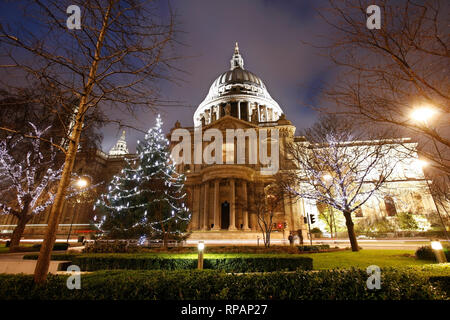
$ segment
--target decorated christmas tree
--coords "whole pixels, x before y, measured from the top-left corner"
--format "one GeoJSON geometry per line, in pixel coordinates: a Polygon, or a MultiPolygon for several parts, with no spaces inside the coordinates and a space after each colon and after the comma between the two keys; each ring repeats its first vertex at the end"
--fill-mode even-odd
{"type": "Polygon", "coordinates": [[[136,157],[127,159],[127,164],[120,174],[116,175],[108,187],[108,192],[100,197],[97,203],[97,208],[102,215],[99,227],[108,238],[121,239],[133,238],[142,240],[149,239],[163,239],[166,246],[168,240],[181,240],[187,237],[186,231],[191,216],[185,204],[186,194],[184,190],[185,177],[175,171],[175,165],[170,158],[169,142],[162,132],[162,122],[159,114],[155,126],[148,131],[143,142],[138,141],[136,157]]]}

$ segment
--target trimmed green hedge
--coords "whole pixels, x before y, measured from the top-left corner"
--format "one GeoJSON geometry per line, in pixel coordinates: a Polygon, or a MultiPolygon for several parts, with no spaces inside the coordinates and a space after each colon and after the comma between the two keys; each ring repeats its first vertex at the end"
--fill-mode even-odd
{"type": "Polygon", "coordinates": [[[148,271],[104,271],[81,275],[81,290],[69,290],[66,286],[67,276],[49,275],[47,283],[41,286],[33,286],[33,275],[0,275],[0,300],[23,299],[56,300],[82,299],[87,300],[154,300],[199,300],[221,299],[226,300],[282,300],[286,299],[305,300],[403,300],[448,299],[444,292],[429,281],[429,277],[423,276],[417,272],[402,272],[391,269],[382,270],[381,290],[368,290],[366,284],[368,275],[365,270],[354,269],[350,270],[321,271],[317,272],[301,271],[290,273],[274,273],[238,275],[209,270],[198,271],[192,270],[164,271],[160,270],[148,271]]]}
{"type": "MultiPolygon", "coordinates": [[[[53,254],[51,260],[67,260],[74,264],[79,266],[82,271],[113,270],[121,269],[134,270],[152,270],[161,269],[166,270],[197,269],[197,256],[180,257],[162,256],[147,254],[74,254],[53,254]]],[[[313,259],[308,257],[301,257],[289,255],[277,255],[265,256],[254,254],[233,256],[226,256],[214,258],[205,257],[204,262],[204,268],[222,270],[228,272],[261,272],[284,271],[293,271],[297,269],[308,270],[312,270],[313,266],[313,259]]],[[[37,255],[30,254],[24,256],[24,259],[37,259],[37,255]]]]}
{"type": "Polygon", "coordinates": [[[320,251],[329,250],[330,248],[331,247],[327,244],[324,244],[320,245],[311,245],[297,246],[299,252],[307,252],[320,251]]]}
{"type": "MultiPolygon", "coordinates": [[[[436,258],[435,254],[432,249],[431,246],[423,246],[419,248],[418,248],[415,253],[416,257],[421,260],[426,260],[437,261],[436,258]]],[[[444,246],[443,250],[448,261],[450,262],[450,252],[449,248],[445,247],[444,246]]]]}
{"type": "MultiPolygon", "coordinates": [[[[64,251],[68,249],[69,245],[68,243],[54,243],[53,250],[56,251],[64,251]]],[[[40,251],[42,244],[40,243],[39,244],[35,244],[31,247],[35,250],[38,251],[40,251]]]]}

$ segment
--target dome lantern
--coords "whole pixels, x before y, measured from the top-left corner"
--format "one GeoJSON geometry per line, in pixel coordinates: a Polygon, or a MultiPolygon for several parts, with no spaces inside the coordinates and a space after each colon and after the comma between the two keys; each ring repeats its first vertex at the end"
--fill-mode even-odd
{"type": "Polygon", "coordinates": [[[236,68],[239,68],[244,69],[244,62],[242,57],[239,52],[238,42],[236,42],[235,45],[234,53],[230,62],[231,66],[230,70],[232,70],[236,68]]]}

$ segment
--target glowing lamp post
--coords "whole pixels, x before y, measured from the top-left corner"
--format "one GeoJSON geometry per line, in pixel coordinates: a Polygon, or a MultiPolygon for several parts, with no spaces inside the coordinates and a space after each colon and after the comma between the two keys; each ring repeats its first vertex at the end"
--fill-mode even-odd
{"type": "Polygon", "coordinates": [[[430,119],[434,116],[436,112],[432,107],[426,106],[421,106],[423,107],[416,108],[411,114],[411,118],[416,121],[418,122],[422,122],[426,124],[427,124],[429,119],[430,119]]]}
{"type": "Polygon", "coordinates": [[[201,240],[198,244],[198,269],[203,269],[203,263],[204,259],[203,258],[204,246],[204,242],[202,241],[201,240]]]}
{"type": "Polygon", "coordinates": [[[443,250],[442,244],[438,241],[431,241],[431,246],[438,262],[439,263],[445,263],[447,262],[445,254],[443,250]]]}
{"type": "MultiPolygon", "coordinates": [[[[83,178],[79,178],[75,183],[75,184],[80,190],[86,188],[88,184],[88,182],[87,180],[83,178]]],[[[76,213],[76,206],[75,208],[72,217],[72,219],[68,235],[67,239],[67,243],[69,243],[69,241],[73,224],[76,213]]],[[[80,201],[78,198],[76,202],[79,203],[80,201]]]]}

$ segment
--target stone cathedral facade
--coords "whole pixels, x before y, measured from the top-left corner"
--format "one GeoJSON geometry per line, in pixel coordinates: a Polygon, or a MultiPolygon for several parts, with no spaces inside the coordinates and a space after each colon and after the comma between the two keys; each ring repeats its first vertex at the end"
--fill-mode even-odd
{"type": "MultiPolygon", "coordinates": [[[[225,137],[228,129],[241,130],[245,132],[253,132],[259,143],[255,147],[245,138],[241,156],[233,142],[230,146],[227,140],[222,141],[223,149],[213,151],[214,156],[223,159],[222,163],[209,163],[194,161],[178,164],[177,169],[186,175],[187,204],[192,214],[189,228],[191,232],[190,240],[217,240],[227,242],[252,241],[261,236],[253,204],[258,201],[263,189],[274,182],[274,176],[266,173],[267,165],[261,158],[261,149],[264,144],[269,145],[270,156],[277,159],[277,170],[289,170],[289,160],[283,150],[286,143],[308,143],[303,136],[295,136],[296,127],[287,119],[281,107],[270,95],[262,80],[253,73],[244,68],[244,62],[236,42],[229,69],[218,76],[211,86],[205,99],[199,105],[193,116],[194,126],[182,128],[178,121],[168,135],[174,149],[177,144],[173,139],[175,130],[183,130],[189,137],[190,142],[187,148],[194,154],[199,149],[201,153],[211,144],[200,137],[199,145],[197,135],[213,131],[225,137]],[[274,130],[278,133],[276,137],[269,133],[274,130]],[[256,161],[250,161],[256,153],[256,161]],[[236,161],[240,157],[243,162],[236,161]]],[[[411,211],[424,221],[422,228],[426,229],[428,217],[434,214],[436,209],[425,178],[422,169],[414,165],[418,155],[414,155],[411,159],[398,165],[389,182],[385,185],[383,193],[370,199],[355,216],[354,222],[370,216],[383,216],[393,219],[398,212],[411,211]]],[[[114,146],[107,155],[100,150],[78,155],[74,170],[80,175],[89,175],[92,179],[91,183],[101,183],[101,190],[125,164],[124,158],[130,156],[126,144],[125,131],[114,146]]],[[[305,199],[291,200],[286,197],[281,200],[274,213],[273,222],[278,226],[272,234],[272,239],[286,239],[291,231],[301,230],[306,240],[307,227],[303,221],[307,214],[315,214],[317,222],[312,227],[323,227],[318,218],[320,207],[313,202],[305,199]]],[[[66,238],[69,232],[73,237],[90,234],[92,219],[94,215],[93,204],[79,204],[75,206],[66,203],[58,231],[58,238],[66,238]]],[[[25,231],[25,238],[42,238],[48,221],[48,211],[31,220],[25,231]]],[[[0,215],[0,236],[7,237],[15,226],[15,217],[0,215]]],[[[406,138],[401,144],[408,144],[408,148],[416,148],[415,144],[406,138]]],[[[395,154],[388,154],[385,156],[395,158],[395,154]]]]}
{"type": "MultiPolygon", "coordinates": [[[[237,154],[235,146],[231,146],[231,154],[227,153],[229,142],[223,141],[223,160],[221,164],[189,163],[182,163],[177,168],[187,176],[186,185],[188,196],[188,205],[192,213],[190,228],[192,232],[191,239],[218,239],[256,239],[260,232],[255,211],[251,204],[264,199],[255,198],[267,186],[274,182],[274,176],[262,174],[260,161],[249,165],[250,151],[259,154],[256,149],[250,150],[249,143],[245,144],[245,162],[240,164],[229,160],[236,160],[237,154]]],[[[244,61],[236,44],[229,69],[218,76],[212,84],[206,97],[199,105],[193,116],[194,127],[184,128],[190,133],[191,151],[195,153],[196,132],[205,133],[212,129],[217,130],[225,137],[227,129],[253,130],[259,136],[262,131],[278,129],[277,143],[279,158],[279,170],[289,170],[287,155],[283,153],[285,143],[305,143],[305,137],[295,136],[296,128],[286,117],[280,106],[270,95],[262,80],[253,73],[244,68],[244,61]]],[[[379,214],[392,217],[399,211],[407,210],[419,213],[431,213],[436,209],[433,202],[421,168],[416,168],[413,164],[415,158],[398,166],[385,190],[389,189],[391,196],[374,197],[358,213],[354,220],[370,215],[379,214]]],[[[286,197],[274,214],[273,223],[282,227],[272,234],[273,239],[287,238],[289,232],[302,230],[305,238],[307,227],[303,222],[307,214],[315,214],[318,221],[319,207],[314,203],[304,199],[293,201],[286,197]]],[[[203,152],[210,142],[202,141],[200,147],[203,152]]],[[[414,149],[415,145],[407,139],[402,141],[414,149]]],[[[178,121],[172,131],[181,128],[178,121]]],[[[266,142],[272,138],[265,138],[266,142]]]]}

